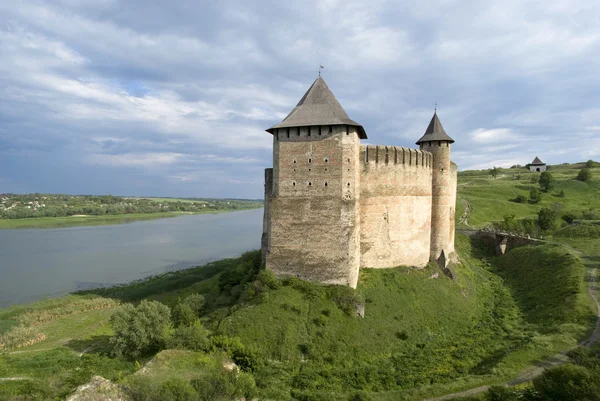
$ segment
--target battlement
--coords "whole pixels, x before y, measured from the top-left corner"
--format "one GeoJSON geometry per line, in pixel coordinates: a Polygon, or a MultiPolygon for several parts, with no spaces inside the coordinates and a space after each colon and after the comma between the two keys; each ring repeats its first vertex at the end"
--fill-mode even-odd
{"type": "Polygon", "coordinates": [[[431,169],[433,164],[433,154],[429,152],[421,150],[394,146],[376,145],[360,145],[360,162],[364,164],[375,164],[378,166],[396,166],[400,165],[420,167],[424,168],[431,169]]]}

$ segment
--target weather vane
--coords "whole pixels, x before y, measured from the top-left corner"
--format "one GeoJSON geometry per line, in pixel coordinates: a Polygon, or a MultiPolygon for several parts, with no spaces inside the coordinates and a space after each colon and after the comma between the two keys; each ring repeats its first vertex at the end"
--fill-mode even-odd
{"type": "Polygon", "coordinates": [[[437,102],[435,102],[434,109],[434,115],[437,111],[437,102]]]}
{"type": "Polygon", "coordinates": [[[320,77],[321,75],[321,70],[325,68],[320,62],[319,64],[319,68],[318,73],[320,77]]]}

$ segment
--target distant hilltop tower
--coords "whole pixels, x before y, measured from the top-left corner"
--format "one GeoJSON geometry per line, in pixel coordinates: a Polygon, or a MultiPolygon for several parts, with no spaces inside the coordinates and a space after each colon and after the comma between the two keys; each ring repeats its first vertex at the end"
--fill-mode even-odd
{"type": "Polygon", "coordinates": [[[320,75],[294,108],[283,121],[267,130],[273,137],[273,168],[265,169],[265,206],[262,242],[263,259],[267,268],[281,276],[293,276],[328,284],[338,284],[356,287],[360,268],[389,268],[402,265],[423,266],[431,260],[445,264],[449,255],[454,252],[454,219],[456,196],[457,167],[450,159],[450,144],[454,142],[445,132],[436,112],[419,142],[420,150],[391,146],[361,145],[359,140],[367,138],[364,127],[349,118],[320,75]]]}

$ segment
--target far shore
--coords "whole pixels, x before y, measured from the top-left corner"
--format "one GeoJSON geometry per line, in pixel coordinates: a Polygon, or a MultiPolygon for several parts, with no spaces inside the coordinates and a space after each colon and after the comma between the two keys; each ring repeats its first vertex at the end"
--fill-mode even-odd
{"type": "Polygon", "coordinates": [[[101,216],[91,215],[77,215],[62,217],[25,218],[19,219],[0,219],[0,229],[51,228],[60,228],[78,226],[91,226],[121,224],[137,221],[168,218],[185,215],[198,214],[202,214],[223,213],[256,209],[253,208],[249,209],[223,210],[210,210],[198,212],[175,212],[153,213],[128,214],[108,215],[101,216]]]}

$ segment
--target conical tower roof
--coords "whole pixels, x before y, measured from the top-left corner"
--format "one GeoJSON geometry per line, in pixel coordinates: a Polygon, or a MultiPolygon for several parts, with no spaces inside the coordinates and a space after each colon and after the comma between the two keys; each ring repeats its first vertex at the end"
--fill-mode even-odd
{"type": "Polygon", "coordinates": [[[366,139],[367,137],[364,129],[361,125],[350,119],[342,107],[321,76],[319,76],[304,95],[294,109],[285,117],[283,121],[266,130],[273,135],[275,129],[282,128],[312,126],[339,125],[345,125],[356,126],[358,129],[358,134],[361,139],[366,139]]]}
{"type": "Polygon", "coordinates": [[[423,142],[436,141],[447,141],[451,143],[455,142],[452,138],[447,135],[435,111],[434,114],[424,134],[415,144],[419,144],[423,142]]]}
{"type": "Polygon", "coordinates": [[[534,165],[542,165],[546,164],[544,163],[536,156],[534,160],[529,164],[534,165]]]}

